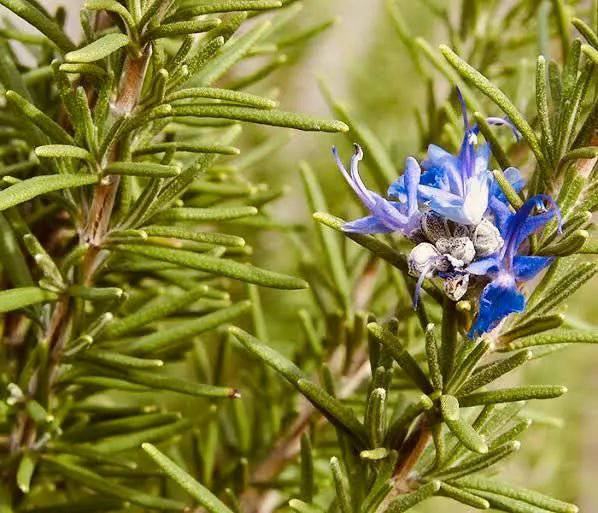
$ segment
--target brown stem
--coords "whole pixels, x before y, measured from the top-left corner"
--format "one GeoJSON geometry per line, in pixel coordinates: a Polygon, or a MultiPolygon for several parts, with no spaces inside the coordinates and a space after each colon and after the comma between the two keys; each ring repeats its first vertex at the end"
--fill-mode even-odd
{"type": "MultiPolygon", "coordinates": [[[[96,267],[99,248],[103,242],[107,232],[112,214],[120,181],[120,176],[110,175],[102,180],[95,190],[83,236],[84,241],[90,244],[90,248],[85,257],[84,264],[84,282],[89,282],[96,267]]],[[[112,107],[112,113],[117,117],[129,116],[136,106],[139,100],[145,76],[151,55],[151,46],[147,45],[138,57],[127,56],[123,68],[123,73],[119,85],[118,95],[112,107]]],[[[109,149],[105,158],[106,164],[117,160],[119,155],[119,148],[118,143],[114,142],[109,149]]]]}

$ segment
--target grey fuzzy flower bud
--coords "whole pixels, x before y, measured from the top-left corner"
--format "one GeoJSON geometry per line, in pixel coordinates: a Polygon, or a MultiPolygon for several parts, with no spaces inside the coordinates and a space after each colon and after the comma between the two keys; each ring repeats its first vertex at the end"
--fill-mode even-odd
{"type": "Polygon", "coordinates": [[[442,254],[449,255],[455,259],[463,262],[463,265],[468,264],[473,260],[476,254],[473,242],[468,237],[453,237],[449,238],[441,238],[436,241],[436,247],[442,254]]]}
{"type": "Polygon", "coordinates": [[[427,211],[422,215],[421,222],[421,229],[430,242],[435,243],[440,238],[450,237],[451,235],[447,220],[438,214],[432,211],[427,211]]]}
{"type": "Polygon", "coordinates": [[[473,232],[472,239],[475,250],[478,257],[482,257],[490,255],[496,252],[503,246],[504,242],[499,231],[490,221],[483,219],[477,226],[473,232]]]}
{"type": "Polygon", "coordinates": [[[457,274],[457,273],[447,277],[443,280],[443,284],[444,290],[447,296],[454,301],[459,301],[466,293],[468,288],[470,275],[468,274],[457,274]]]}
{"type": "Polygon", "coordinates": [[[428,265],[436,260],[442,260],[441,255],[434,245],[426,242],[423,242],[414,247],[410,253],[408,259],[408,264],[409,274],[415,277],[419,277],[421,273],[428,269],[427,276],[431,277],[433,272],[436,268],[436,266],[430,267],[428,265]]]}

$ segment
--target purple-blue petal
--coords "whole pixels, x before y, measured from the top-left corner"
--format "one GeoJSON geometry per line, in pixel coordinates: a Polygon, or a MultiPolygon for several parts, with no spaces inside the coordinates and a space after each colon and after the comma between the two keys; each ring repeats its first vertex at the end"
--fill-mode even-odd
{"type": "Polygon", "coordinates": [[[510,218],[513,214],[508,205],[501,201],[495,196],[491,195],[489,199],[489,208],[492,213],[494,217],[494,225],[498,228],[501,235],[505,234],[507,228],[507,224],[510,218]]]}
{"type": "Polygon", "coordinates": [[[498,255],[494,254],[487,257],[481,258],[473,262],[466,267],[465,270],[468,273],[480,276],[497,274],[499,267],[498,255]]]}
{"type": "Polygon", "coordinates": [[[513,271],[517,281],[524,281],[532,279],[540,272],[547,267],[554,261],[554,257],[534,256],[515,256],[513,262],[513,271]]]}
{"type": "Polygon", "coordinates": [[[389,233],[393,231],[393,229],[386,226],[380,220],[374,216],[368,216],[344,223],[342,227],[343,231],[351,233],[374,234],[385,233],[389,233]]]}
{"type": "Polygon", "coordinates": [[[481,295],[479,305],[479,310],[477,318],[469,333],[469,338],[474,338],[493,329],[499,322],[512,313],[521,312],[525,309],[525,298],[522,293],[517,290],[515,282],[508,277],[499,277],[485,287],[481,295]]]}
{"type": "Polygon", "coordinates": [[[417,161],[412,157],[408,157],[406,160],[406,165],[404,173],[407,198],[407,215],[412,216],[418,211],[418,188],[421,177],[421,169],[417,161]]]}

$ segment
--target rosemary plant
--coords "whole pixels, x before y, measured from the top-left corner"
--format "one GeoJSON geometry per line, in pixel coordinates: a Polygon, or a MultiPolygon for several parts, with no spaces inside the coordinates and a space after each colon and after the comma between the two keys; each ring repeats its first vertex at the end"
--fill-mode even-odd
{"type": "Polygon", "coordinates": [[[0,512],[194,511],[260,513],[289,509],[302,513],[397,513],[424,508],[431,497],[436,511],[451,504],[516,513],[576,513],[569,497],[553,498],[496,473],[518,450],[533,415],[528,403],[563,396],[565,386],[516,381],[517,369],[573,344],[598,343],[598,334],[564,312],[567,299],[597,272],[591,216],[597,207],[598,5],[566,5],[563,0],[508,3],[463,0],[457,22],[447,8],[425,0],[420,7],[445,24],[450,43],[437,49],[408,30],[400,0],[387,0],[387,21],[398,34],[397,48],[409,55],[427,102],[417,113],[421,145],[399,160],[376,133],[336,99],[333,86],[320,85],[337,122],[280,110],[275,93],[261,82],[333,23],[327,19],[304,25],[299,1],[279,0],[88,0],[81,12],[82,41],[74,42],[62,28],[69,6],[51,13],[38,0],[0,0],[2,4],[38,30],[25,35],[7,22],[0,30],[0,79],[5,100],[0,108],[0,238],[2,341],[0,345],[0,512]],[[272,156],[282,140],[275,136],[260,144],[240,133],[247,124],[323,132],[346,132],[354,153],[345,166],[346,149],[337,150],[319,175],[307,161],[299,166],[315,237],[278,219],[270,205],[284,194],[271,184],[253,183],[248,168],[272,156]],[[284,256],[299,264],[295,277],[273,271],[274,256],[257,268],[245,239],[267,230],[281,230],[297,250],[284,256]],[[328,212],[346,214],[318,178],[341,173],[368,213],[349,222],[328,212]],[[276,307],[266,289],[307,289],[302,303],[290,292],[276,292],[276,307]],[[509,53],[536,60],[535,68],[510,65],[509,53]],[[15,42],[33,56],[34,65],[22,59],[15,42]],[[359,174],[362,159],[373,187],[359,174]],[[237,141],[253,146],[241,156],[237,141]]]}

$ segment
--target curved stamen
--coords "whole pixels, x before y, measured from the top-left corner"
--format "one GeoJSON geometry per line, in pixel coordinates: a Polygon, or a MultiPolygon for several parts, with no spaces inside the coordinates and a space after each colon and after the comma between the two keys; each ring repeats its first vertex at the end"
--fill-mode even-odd
{"type": "Polygon", "coordinates": [[[439,257],[431,257],[427,262],[418,278],[414,291],[413,300],[413,310],[417,309],[419,298],[423,285],[423,283],[427,275],[434,267],[438,261],[439,257]]]}
{"type": "Polygon", "coordinates": [[[521,133],[519,131],[511,121],[507,118],[491,117],[487,117],[486,121],[489,125],[498,126],[503,127],[501,126],[506,126],[510,128],[514,135],[517,141],[520,141],[522,137],[521,133]]]}
{"type": "MultiPolygon", "coordinates": [[[[332,149],[332,153],[338,168],[343,175],[346,181],[365,205],[366,207],[371,208],[374,202],[368,190],[367,190],[360,179],[358,184],[354,180],[345,167],[340,158],[337,148],[333,146],[332,149]]],[[[355,154],[351,161],[351,168],[353,166],[355,154]]]]}
{"type": "Polygon", "coordinates": [[[371,202],[376,202],[372,195],[363,182],[360,176],[358,167],[359,163],[363,158],[363,153],[362,149],[358,144],[354,143],[354,153],[351,159],[350,168],[351,176],[354,182],[364,195],[368,197],[371,202]]]}

